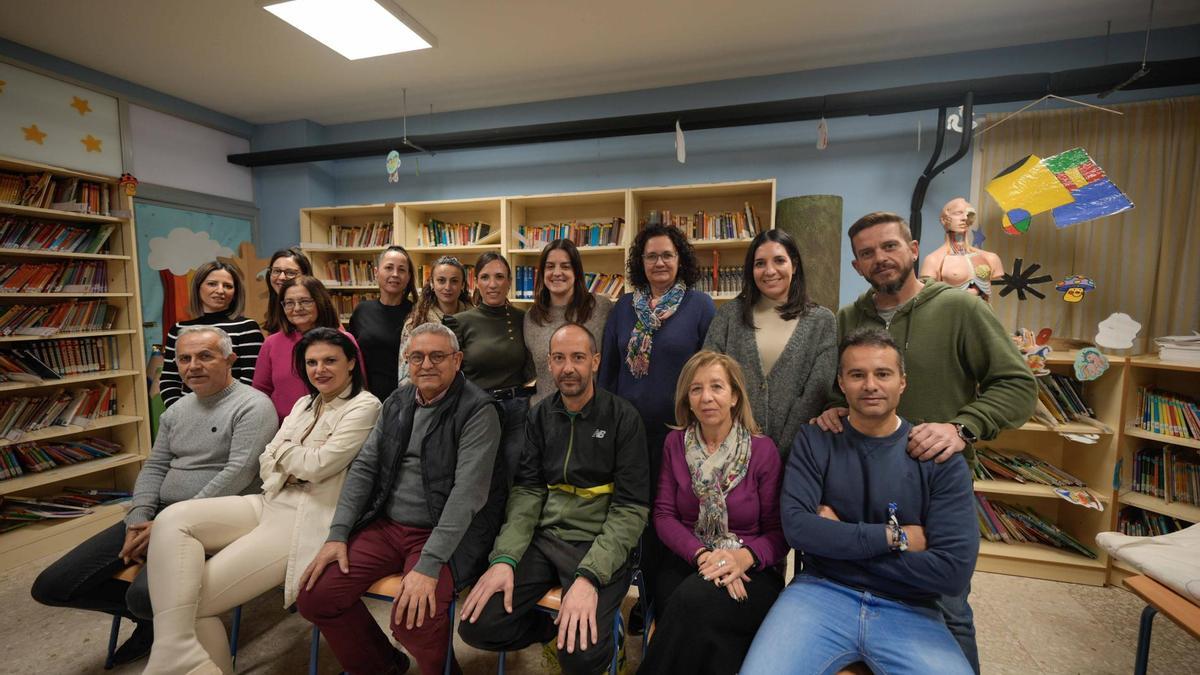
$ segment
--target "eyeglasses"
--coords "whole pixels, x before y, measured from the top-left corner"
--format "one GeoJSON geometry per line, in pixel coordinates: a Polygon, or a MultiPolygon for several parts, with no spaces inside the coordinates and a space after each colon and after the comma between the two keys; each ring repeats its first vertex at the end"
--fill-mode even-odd
{"type": "Polygon", "coordinates": [[[315,305],[315,301],[311,299],[301,299],[299,300],[286,300],[281,303],[284,310],[292,310],[298,308],[302,308],[306,309],[315,305]]]}
{"type": "Polygon", "coordinates": [[[427,357],[433,366],[437,366],[443,363],[453,353],[439,352],[432,352],[427,354],[420,352],[413,352],[406,355],[405,359],[411,367],[419,367],[424,363],[427,357]]]}
{"type": "Polygon", "coordinates": [[[271,277],[282,277],[286,279],[294,279],[300,275],[300,271],[280,268],[271,268],[267,271],[271,277]]]}
{"type": "Polygon", "coordinates": [[[670,264],[676,260],[678,256],[672,252],[667,252],[659,254],[657,253],[646,254],[641,257],[646,262],[652,264],[656,264],[660,261],[666,264],[670,264]]]}

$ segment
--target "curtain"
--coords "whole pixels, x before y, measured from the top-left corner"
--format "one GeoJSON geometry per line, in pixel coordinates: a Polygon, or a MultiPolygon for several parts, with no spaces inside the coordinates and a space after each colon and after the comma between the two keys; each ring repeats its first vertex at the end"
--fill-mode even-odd
{"type": "MultiPolygon", "coordinates": [[[[1081,107],[1023,113],[983,134],[976,146],[973,192],[986,239],[981,248],[997,253],[1010,273],[1015,258],[1022,258],[1025,267],[1037,262],[1054,281],[1037,287],[1047,298],[1019,301],[1016,292],[1000,299],[998,287],[993,293],[993,305],[1003,325],[1038,330],[1049,326],[1056,336],[1094,341],[1098,323],[1114,312],[1125,312],[1142,325],[1131,353],[1155,351],[1153,337],[1191,332],[1200,322],[1200,96],[1112,106],[1124,116],[1081,107]],[[1132,210],[1059,229],[1048,212],[1034,216],[1028,232],[1015,236],[1006,235],[1000,226],[1001,209],[983,188],[995,175],[1030,154],[1043,158],[1081,146],[1135,205],[1132,210]],[[1053,285],[1075,273],[1090,277],[1097,286],[1078,303],[1066,303],[1053,285]]],[[[1006,114],[991,114],[979,125],[981,130],[1006,114]]]]}

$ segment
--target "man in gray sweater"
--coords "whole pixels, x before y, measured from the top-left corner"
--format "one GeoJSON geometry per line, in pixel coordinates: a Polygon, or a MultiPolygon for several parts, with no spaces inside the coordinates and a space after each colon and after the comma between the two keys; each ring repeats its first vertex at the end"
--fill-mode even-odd
{"type": "Polygon", "coordinates": [[[169,504],[188,499],[241,494],[249,490],[259,474],[257,458],[277,429],[277,415],[268,396],[234,379],[231,368],[236,358],[229,336],[218,327],[194,326],[181,329],[176,348],[176,361],[183,379],[191,391],[163,414],[154,446],[135,483],[131,508],[125,519],[77,546],[38,575],[30,592],[42,604],[100,611],[136,621],[135,633],[116,651],[115,664],[134,662],[148,653],[153,639],[152,612],[145,574],[139,574],[131,584],[111,578],[129,564],[144,562],[155,515],[169,504]]]}
{"type": "MultiPolygon", "coordinates": [[[[364,592],[384,576],[404,574],[390,623],[392,634],[413,655],[422,673],[441,673],[445,669],[452,622],[447,609],[456,593],[479,577],[502,520],[507,492],[503,456],[497,452],[501,433],[498,405],[489,394],[468,381],[460,371],[463,356],[455,334],[442,324],[430,323],[414,328],[404,353],[411,379],[386,398],[378,422],[349,469],[326,543],[300,579],[299,612],[322,631],[345,671],[352,673],[405,673],[410,659],[393,647],[360,599],[364,592]]],[[[462,672],[454,662],[450,672],[462,672]]]]}

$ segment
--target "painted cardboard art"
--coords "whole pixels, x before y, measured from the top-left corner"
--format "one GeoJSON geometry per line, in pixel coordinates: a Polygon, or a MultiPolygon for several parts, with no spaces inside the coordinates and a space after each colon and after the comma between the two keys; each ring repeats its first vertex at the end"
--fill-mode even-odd
{"type": "Polygon", "coordinates": [[[1070,303],[1078,303],[1082,301],[1085,294],[1095,290],[1096,286],[1095,282],[1090,278],[1083,275],[1073,275],[1066,278],[1055,286],[1055,290],[1063,293],[1063,301],[1070,303]]]}
{"type": "Polygon", "coordinates": [[[1098,324],[1098,330],[1095,340],[1096,344],[1102,347],[1115,350],[1132,348],[1134,340],[1142,326],[1130,316],[1124,313],[1116,312],[1098,324]]]}
{"type": "Polygon", "coordinates": [[[1109,367],[1109,363],[1106,357],[1098,350],[1092,347],[1087,347],[1079,350],[1074,363],[1074,372],[1077,380],[1083,382],[1097,379],[1106,372],[1109,367]]]}
{"type": "Polygon", "coordinates": [[[1118,213],[1133,208],[1133,203],[1109,178],[1083,148],[1076,148],[1044,159],[1034,155],[1029,155],[1003,171],[984,187],[1003,210],[1002,227],[1007,234],[1016,235],[1026,232],[1030,227],[1032,216],[1049,211],[1059,228],[1118,213]]]}

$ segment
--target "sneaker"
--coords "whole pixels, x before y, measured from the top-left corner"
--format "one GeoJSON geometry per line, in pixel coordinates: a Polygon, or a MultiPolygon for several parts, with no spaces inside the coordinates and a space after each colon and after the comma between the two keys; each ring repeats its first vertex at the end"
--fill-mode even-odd
{"type": "Polygon", "coordinates": [[[557,637],[547,642],[543,643],[541,657],[542,665],[541,672],[550,675],[561,675],[562,671],[561,666],[558,660],[557,637]]]}
{"type": "Polygon", "coordinates": [[[144,658],[150,653],[154,635],[152,621],[138,621],[135,625],[135,630],[127,640],[113,653],[113,665],[123,665],[135,662],[144,658]]]}
{"type": "Polygon", "coordinates": [[[642,603],[640,600],[635,602],[630,610],[629,619],[626,625],[628,634],[632,636],[639,636],[643,633],[645,621],[642,603]]]}
{"type": "Polygon", "coordinates": [[[411,664],[409,657],[402,650],[393,647],[392,661],[393,665],[389,673],[397,675],[402,675],[408,671],[411,664]]]}

